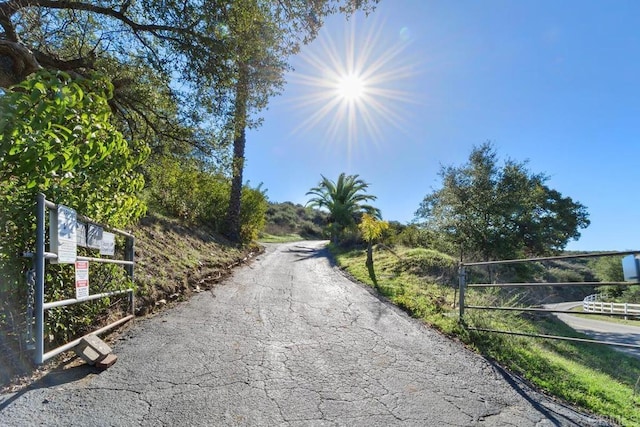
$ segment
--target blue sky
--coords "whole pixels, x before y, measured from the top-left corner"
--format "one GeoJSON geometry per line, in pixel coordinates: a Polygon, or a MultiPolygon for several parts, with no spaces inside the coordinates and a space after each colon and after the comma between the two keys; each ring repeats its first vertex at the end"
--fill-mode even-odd
{"type": "Polygon", "coordinates": [[[386,220],[411,221],[423,197],[441,185],[438,175],[441,165],[459,165],[465,162],[473,147],[492,140],[500,157],[529,162],[530,171],[547,173],[549,186],[587,206],[592,224],[566,249],[581,250],[627,250],[640,248],[640,193],[637,182],[640,162],[640,1],[627,1],[526,1],[494,0],[472,1],[382,0],[373,14],[346,19],[337,16],[328,19],[318,38],[290,61],[296,70],[288,74],[284,94],[272,100],[260,128],[248,132],[245,178],[255,185],[262,182],[271,201],[306,203],[305,193],[319,182],[321,174],[335,180],[340,173],[357,174],[370,184],[370,193],[379,197],[375,202],[386,220]],[[340,97],[331,82],[344,73],[362,77],[362,95],[351,101],[340,97]]]}

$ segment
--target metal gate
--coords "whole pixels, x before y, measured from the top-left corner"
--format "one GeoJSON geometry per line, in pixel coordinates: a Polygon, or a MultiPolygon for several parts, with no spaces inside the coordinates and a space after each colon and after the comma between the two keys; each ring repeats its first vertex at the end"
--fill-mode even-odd
{"type": "MultiPolygon", "coordinates": [[[[638,282],[564,282],[550,283],[546,282],[526,283],[477,283],[471,284],[467,283],[467,268],[477,266],[491,266],[524,263],[528,263],[559,260],[613,256],[638,255],[640,251],[590,253],[586,254],[507,260],[479,262],[460,262],[459,267],[459,321],[465,325],[464,315],[466,310],[497,310],[517,312],[557,313],[576,314],[576,311],[531,307],[493,306],[467,305],[465,300],[467,290],[471,288],[507,288],[524,287],[557,286],[563,287],[576,286],[623,286],[638,285],[638,282]]],[[[480,328],[466,326],[468,330],[552,339],[570,341],[595,343],[621,347],[640,349],[640,345],[598,340],[551,335],[534,334],[511,331],[480,328]]],[[[628,314],[618,313],[579,312],[583,314],[593,316],[628,316],[628,314]]]]}
{"type": "MultiPolygon", "coordinates": [[[[128,294],[129,302],[129,314],[109,324],[86,335],[100,334],[118,326],[134,318],[135,310],[134,290],[130,288],[123,290],[113,291],[56,301],[45,302],[45,273],[47,262],[57,262],[63,258],[62,254],[54,252],[51,248],[57,236],[50,236],[50,247],[50,251],[45,251],[45,241],[46,231],[45,222],[47,211],[57,212],[61,208],[67,208],[48,201],[43,194],[38,194],[37,199],[36,228],[36,246],[34,252],[28,252],[23,255],[33,259],[33,269],[27,273],[28,294],[27,309],[27,342],[34,351],[34,363],[40,364],[53,357],[78,345],[83,337],[76,339],[45,353],[44,338],[45,311],[53,308],[88,302],[97,299],[120,294],[128,294]]],[[[77,214],[78,219],[98,230],[103,230],[125,237],[126,244],[123,259],[81,256],[70,257],[67,253],[63,256],[75,261],[118,264],[123,265],[132,281],[134,277],[134,237],[127,232],[99,224],[87,217],[77,214]]]]}

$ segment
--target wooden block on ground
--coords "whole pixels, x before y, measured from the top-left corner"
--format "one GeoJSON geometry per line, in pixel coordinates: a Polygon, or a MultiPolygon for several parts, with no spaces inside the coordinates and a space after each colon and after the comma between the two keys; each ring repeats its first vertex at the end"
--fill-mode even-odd
{"type": "Polygon", "coordinates": [[[115,354],[111,353],[96,363],[95,366],[100,369],[106,369],[113,365],[117,360],[117,356],[115,354]]]}
{"type": "Polygon", "coordinates": [[[90,364],[93,364],[103,359],[111,353],[111,348],[103,341],[95,335],[90,335],[83,337],[80,342],[74,349],[77,355],[90,364]]]}

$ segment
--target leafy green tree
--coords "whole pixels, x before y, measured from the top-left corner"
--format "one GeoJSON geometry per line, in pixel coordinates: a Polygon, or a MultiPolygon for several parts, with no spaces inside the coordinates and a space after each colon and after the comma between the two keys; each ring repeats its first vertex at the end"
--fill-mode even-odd
{"type": "MultiPolygon", "coordinates": [[[[599,257],[590,261],[590,266],[593,270],[594,274],[599,281],[606,282],[624,282],[624,277],[622,265],[622,257],[618,256],[608,256],[606,257],[599,257]]],[[[627,288],[628,287],[623,285],[617,286],[606,285],[597,287],[597,291],[602,294],[607,295],[607,297],[613,299],[621,297],[627,288]]]]}
{"type": "MultiPolygon", "coordinates": [[[[0,325],[6,312],[13,318],[24,312],[26,286],[19,272],[28,266],[26,260],[20,256],[22,251],[33,250],[35,237],[35,202],[37,193],[44,193],[47,199],[69,206],[97,221],[116,227],[122,228],[143,214],[146,208],[138,195],[145,182],[139,169],[149,154],[149,147],[142,141],[127,141],[111,122],[111,111],[108,104],[113,88],[109,81],[95,74],[91,78],[73,77],[66,73],[41,70],[9,90],[0,99],[0,234],[0,325]]],[[[108,309],[109,301],[102,300],[87,306],[66,307],[50,311],[47,336],[68,338],[82,329],[86,317],[78,313],[108,309]]],[[[68,286],[73,276],[73,268],[64,264],[48,267],[45,292],[47,300],[71,298],[72,287],[68,286]]],[[[120,286],[129,281],[121,267],[110,273],[110,266],[92,266],[94,276],[103,274],[112,278],[106,286],[120,286]]]]}
{"type": "Polygon", "coordinates": [[[335,182],[323,176],[318,186],[311,189],[305,194],[314,196],[307,202],[309,206],[328,209],[330,216],[329,221],[332,241],[337,244],[347,229],[355,228],[357,218],[364,213],[380,218],[381,214],[379,209],[364,203],[371,200],[376,200],[376,196],[365,194],[369,184],[359,178],[359,175],[348,175],[341,173],[335,182]]]}
{"type": "MultiPolygon", "coordinates": [[[[144,180],[138,169],[150,153],[147,144],[141,141],[127,141],[111,122],[111,111],[108,104],[113,88],[109,81],[98,75],[88,78],[74,78],[63,72],[50,72],[43,70],[5,93],[0,99],[0,180],[3,192],[3,203],[18,203],[26,198],[28,204],[32,204],[36,193],[43,192],[52,200],[68,204],[99,221],[104,221],[114,226],[123,226],[143,214],[146,208],[136,193],[142,189],[144,180]]],[[[24,216],[24,211],[15,215],[24,216]]]]}
{"type": "Polygon", "coordinates": [[[389,229],[389,223],[386,221],[382,221],[375,217],[366,213],[362,214],[361,222],[357,225],[360,231],[363,239],[367,242],[367,254],[366,265],[369,270],[371,276],[375,277],[374,271],[373,254],[373,242],[381,237],[385,231],[389,229]]]}
{"type": "Polygon", "coordinates": [[[442,188],[426,195],[416,214],[426,228],[437,232],[467,255],[485,260],[512,258],[522,256],[551,254],[562,250],[569,240],[580,238],[579,230],[589,225],[588,214],[585,206],[548,187],[545,183],[548,179],[544,174],[534,174],[527,169],[526,164],[508,160],[499,166],[496,152],[491,143],[485,143],[472,150],[467,163],[459,167],[447,166],[441,168],[442,188]]]}
{"type": "MultiPolygon", "coordinates": [[[[146,191],[148,202],[154,209],[182,219],[187,222],[196,224],[201,223],[206,224],[218,232],[222,233],[224,215],[228,209],[230,186],[228,177],[214,170],[208,170],[206,163],[193,158],[166,156],[157,156],[148,167],[148,184],[146,191]]],[[[240,219],[240,240],[243,244],[257,238],[264,225],[268,204],[265,192],[260,185],[254,188],[245,183],[242,190],[242,215],[240,219]]]]}

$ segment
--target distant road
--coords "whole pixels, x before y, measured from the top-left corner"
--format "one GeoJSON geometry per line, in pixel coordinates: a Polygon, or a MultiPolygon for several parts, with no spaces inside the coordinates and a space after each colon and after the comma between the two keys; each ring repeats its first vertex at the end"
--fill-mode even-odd
{"type": "Polygon", "coordinates": [[[113,346],[119,362],[100,374],[84,366],[46,377],[43,381],[22,392],[0,396],[0,426],[44,425],[54,426],[324,426],[608,426],[604,422],[537,393],[503,369],[435,331],[379,298],[368,288],[348,280],[331,263],[323,241],[267,245],[267,251],[222,284],[152,318],[140,320],[113,346]]]}
{"type": "MultiPolygon", "coordinates": [[[[596,316],[590,317],[576,316],[563,313],[556,313],[557,317],[573,329],[577,331],[599,340],[629,344],[640,345],[640,327],[627,325],[599,320],[596,316]]],[[[561,310],[570,310],[575,307],[583,305],[581,300],[577,302],[568,302],[548,305],[545,307],[561,310]]],[[[640,357],[640,349],[636,349],[621,347],[612,347],[618,349],[640,357]]]]}

